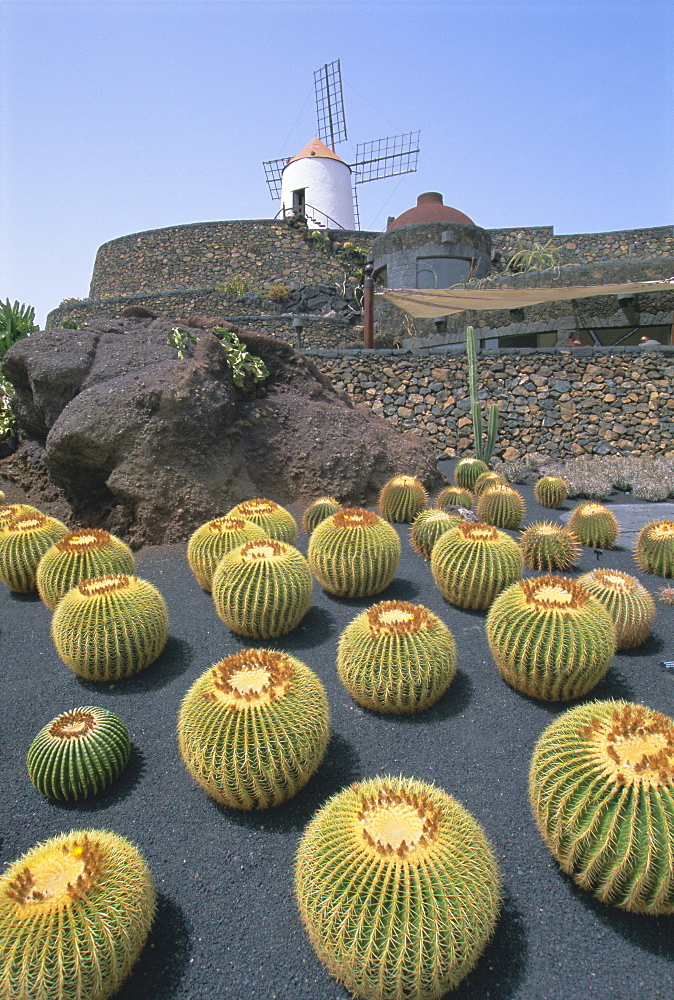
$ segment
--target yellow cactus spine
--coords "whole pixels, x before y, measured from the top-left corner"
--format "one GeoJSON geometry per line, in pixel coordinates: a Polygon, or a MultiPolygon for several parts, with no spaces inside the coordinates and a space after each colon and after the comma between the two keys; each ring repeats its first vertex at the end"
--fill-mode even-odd
{"type": "Polygon", "coordinates": [[[107,574],[135,574],[135,564],[133,555],[129,547],[120,539],[101,529],[82,529],[67,534],[46,551],[39,563],[36,576],[37,588],[41,599],[50,610],[54,610],[62,597],[82,580],[98,577],[107,574]]]}
{"type": "Polygon", "coordinates": [[[190,537],[187,548],[187,561],[200,587],[207,592],[211,591],[213,575],[218,564],[224,555],[247,541],[268,537],[266,532],[260,525],[241,517],[224,516],[210,521],[200,526],[190,537]]]}
{"type": "Polygon", "coordinates": [[[437,508],[428,508],[420,513],[413,522],[410,534],[410,542],[415,551],[426,560],[430,559],[433,547],[441,535],[462,523],[461,515],[453,515],[437,508]]]}
{"type": "Polygon", "coordinates": [[[532,811],[545,842],[565,872],[603,902],[637,913],[657,915],[674,913],[674,722],[668,717],[645,706],[623,701],[596,701],[570,709],[553,722],[538,740],[530,766],[529,789],[532,811]]]}
{"type": "Polygon", "coordinates": [[[312,502],[305,510],[302,519],[302,528],[305,533],[311,535],[317,526],[321,521],[342,509],[342,505],[337,501],[330,497],[321,497],[312,502]]]}
{"type": "Polygon", "coordinates": [[[28,512],[21,514],[7,523],[0,535],[0,580],[15,592],[26,593],[36,590],[36,574],[38,565],[44,553],[57,541],[66,535],[69,529],[58,520],[41,514],[28,512]]]}
{"type": "Polygon", "coordinates": [[[477,505],[477,514],[480,520],[499,528],[514,530],[518,529],[526,511],[525,501],[521,494],[506,483],[495,483],[487,486],[479,497],[477,505]]]}
{"type": "Polygon", "coordinates": [[[411,523],[426,505],[428,495],[420,480],[416,476],[398,475],[388,481],[381,490],[379,495],[378,504],[382,517],[388,521],[399,523],[411,523]]]}
{"type": "Polygon", "coordinates": [[[328,800],[307,826],[298,849],[295,868],[295,891],[301,917],[316,953],[332,975],[362,1000],[437,1000],[459,984],[474,967],[493,933],[500,902],[500,877],[492,848],[480,825],[460,803],[439,788],[412,778],[384,776],[352,785],[328,800]]]}
{"type": "Polygon", "coordinates": [[[649,635],[656,611],[655,604],[651,596],[636,578],[617,570],[607,569],[597,569],[578,577],[578,583],[586,588],[607,610],[616,628],[617,649],[630,649],[641,645],[649,635]]]}
{"type": "Polygon", "coordinates": [[[674,521],[667,521],[662,520],[651,522],[644,526],[640,531],[637,537],[634,555],[637,563],[641,570],[647,573],[665,578],[674,577],[674,521]]]}
{"type": "Polygon", "coordinates": [[[291,797],[306,783],[322,761],[329,738],[329,709],[326,694],[318,677],[302,662],[284,653],[261,649],[249,649],[227,657],[202,674],[187,692],[179,712],[178,737],[181,754],[190,774],[211,797],[228,806],[240,809],[263,809],[280,803],[291,797]]]}
{"type": "Polygon", "coordinates": [[[479,498],[485,490],[495,485],[509,485],[504,476],[492,470],[480,474],[475,482],[473,490],[475,496],[479,498]]]}
{"type": "Polygon", "coordinates": [[[260,526],[270,538],[283,542],[289,545],[295,545],[298,537],[298,529],[297,524],[288,510],[273,501],[263,498],[257,498],[244,501],[232,508],[228,513],[228,517],[241,517],[260,526]]]}
{"type": "Polygon", "coordinates": [[[471,510],[475,498],[472,491],[455,486],[449,486],[441,490],[435,502],[435,507],[447,512],[452,513],[456,508],[461,507],[471,510]]]}
{"type": "Polygon", "coordinates": [[[522,533],[519,543],[525,565],[534,570],[560,571],[569,569],[575,565],[581,550],[577,536],[569,529],[559,524],[548,522],[539,522],[526,528],[522,533]]]}
{"type": "Polygon", "coordinates": [[[534,484],[534,493],[536,501],[542,506],[553,509],[558,509],[562,507],[564,502],[568,497],[568,486],[566,482],[563,478],[555,476],[543,476],[534,484]]]}
{"type": "Polygon", "coordinates": [[[581,544],[588,547],[598,547],[604,549],[612,549],[620,532],[619,524],[614,514],[603,505],[595,502],[582,503],[574,509],[569,519],[568,526],[578,537],[581,544]]]}
{"type": "Polygon", "coordinates": [[[500,592],[520,578],[523,570],[523,559],[517,543],[507,535],[493,526],[477,522],[465,522],[442,535],[435,544],[431,557],[431,569],[435,582],[447,601],[460,607],[475,610],[486,610],[500,592]]]}
{"type": "Polygon", "coordinates": [[[477,478],[483,473],[489,471],[487,464],[482,460],[475,458],[466,458],[460,460],[455,467],[454,474],[455,485],[461,488],[473,491],[477,478]]]}
{"type": "Polygon", "coordinates": [[[371,596],[384,590],[393,579],[401,557],[401,545],[396,531],[392,526],[373,512],[360,508],[346,508],[322,521],[312,534],[308,551],[308,560],[312,571],[324,589],[333,595],[349,598],[371,596]]]}

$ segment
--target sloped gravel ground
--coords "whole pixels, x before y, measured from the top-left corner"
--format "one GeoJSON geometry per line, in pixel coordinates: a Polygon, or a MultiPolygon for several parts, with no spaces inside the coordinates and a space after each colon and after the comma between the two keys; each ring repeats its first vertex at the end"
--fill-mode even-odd
{"type": "MultiPolygon", "coordinates": [[[[339,600],[328,595],[315,583],[311,610],[294,633],[267,645],[292,652],[318,673],[328,692],[332,715],[332,738],[324,764],[306,787],[285,805],[264,812],[242,813],[218,806],[189,778],[178,753],[175,731],[179,703],[192,681],[217,660],[248,645],[217,619],[210,596],[200,590],[187,567],[184,545],[148,548],[137,553],[138,574],[154,583],[166,597],[171,617],[169,642],[159,661],[138,677],[111,687],[84,682],[60,663],[49,637],[50,614],[36,597],[0,592],[2,790],[0,794],[1,862],[6,865],[37,842],[72,828],[110,828],[135,842],[149,863],[159,894],[158,917],[134,973],[118,993],[119,1000],[343,1000],[350,995],[331,978],[314,955],[300,921],[293,897],[293,859],[303,828],[324,800],[348,783],[380,773],[400,773],[436,783],[460,800],[483,825],[494,845],[503,876],[503,906],[496,933],[475,970],[452,995],[458,1000],[650,1000],[674,997],[674,917],[636,917],[598,903],[563,874],[538,835],[528,804],[527,779],[531,751],[540,732],[568,706],[547,704],[524,697],[505,684],[491,658],[484,631],[485,614],[464,612],[443,601],[426,564],[408,545],[409,527],[398,526],[404,552],[396,578],[387,590],[372,600],[339,600]],[[359,708],[342,688],[335,670],[335,645],[342,630],[363,607],[391,597],[423,603],[441,616],[455,635],[459,651],[459,673],[446,695],[433,708],[412,717],[386,717],[359,708]],[[116,711],[128,725],[133,745],[132,761],[119,782],[105,793],[81,804],[61,805],[45,800],[32,786],[25,771],[25,753],[36,732],[56,714],[89,703],[116,711]]],[[[623,697],[674,715],[674,673],[660,664],[674,658],[674,608],[660,603],[652,635],[640,649],[617,655],[607,675],[589,698],[623,697]]],[[[638,573],[631,552],[634,535],[623,535],[616,550],[602,554],[600,564],[636,574],[654,594],[665,581],[638,573]]],[[[535,504],[531,487],[524,486],[528,523],[559,516],[535,504]]],[[[585,549],[575,576],[598,565],[594,552],[585,549]]],[[[648,520],[659,518],[659,504],[652,504],[648,520]]],[[[631,499],[617,493],[614,510],[631,499]]],[[[305,552],[309,539],[301,534],[299,546],[305,552]]]]}

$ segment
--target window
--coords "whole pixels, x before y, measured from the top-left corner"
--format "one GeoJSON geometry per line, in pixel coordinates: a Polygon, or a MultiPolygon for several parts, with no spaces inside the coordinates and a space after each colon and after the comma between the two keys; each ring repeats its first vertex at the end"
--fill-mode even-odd
{"type": "Polygon", "coordinates": [[[438,257],[417,258],[417,289],[447,288],[469,279],[471,268],[471,260],[462,258],[438,257]]]}

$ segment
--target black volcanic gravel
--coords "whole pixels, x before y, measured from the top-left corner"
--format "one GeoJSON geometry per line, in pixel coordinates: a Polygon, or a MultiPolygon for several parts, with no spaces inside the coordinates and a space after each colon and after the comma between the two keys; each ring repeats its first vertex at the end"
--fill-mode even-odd
{"type": "MultiPolygon", "coordinates": [[[[37,598],[0,591],[0,641],[2,645],[0,860],[6,865],[37,842],[67,830],[86,827],[111,829],[135,842],[150,865],[159,895],[157,919],[134,972],[116,996],[121,1000],[342,1000],[350,996],[323,968],[313,952],[299,918],[293,895],[293,860],[304,827],[321,803],[348,783],[379,774],[401,774],[436,783],[457,798],[480,821],[494,845],[503,876],[503,907],[495,935],[475,970],[452,995],[457,1000],[670,1000],[674,995],[674,917],[633,916],[597,902],[562,873],[542,841],[530,813],[527,790],[529,759],[540,732],[568,706],[534,701],[511,689],[501,678],[489,652],[484,629],[485,614],[462,611],[445,602],[433,583],[429,566],[408,545],[409,526],[398,526],[404,553],[395,580],[384,593],[365,600],[336,600],[314,584],[313,605],[301,625],[289,636],[264,644],[297,655],[319,675],[328,693],[332,715],[332,738],[324,764],[303,790],[286,804],[263,812],[243,813],[216,805],[191,779],[181,761],[175,735],[177,711],[184,693],[197,676],[222,657],[252,644],[232,634],[216,616],[210,596],[199,589],[186,563],[184,545],[143,549],[137,555],[138,574],[154,583],[166,597],[171,617],[169,644],[158,661],[138,677],[108,687],[82,681],[59,661],[49,635],[50,614],[37,598]],[[381,716],[360,708],[343,689],[335,670],[335,647],[341,631],[363,607],[392,597],[424,604],[440,615],[455,635],[459,652],[459,674],[444,697],[431,709],[410,717],[381,716]],[[129,727],[134,751],[128,769],[108,792],[80,804],[62,805],[45,800],[31,785],[25,767],[25,753],[38,730],[59,713],[89,703],[116,711],[129,727]]],[[[652,635],[639,650],[617,654],[606,677],[588,698],[624,697],[674,715],[674,673],[660,664],[674,658],[674,607],[659,603],[652,635]]],[[[636,574],[654,595],[665,581],[638,573],[631,551],[634,535],[619,537],[620,547],[597,558],[585,548],[574,576],[600,565],[636,574]]],[[[530,486],[524,486],[528,522],[557,519],[558,513],[536,506],[530,486]]],[[[614,504],[629,502],[629,496],[616,494],[614,504]]],[[[301,534],[299,546],[305,553],[309,539],[301,534]]],[[[656,503],[649,520],[660,517],[656,503]]]]}

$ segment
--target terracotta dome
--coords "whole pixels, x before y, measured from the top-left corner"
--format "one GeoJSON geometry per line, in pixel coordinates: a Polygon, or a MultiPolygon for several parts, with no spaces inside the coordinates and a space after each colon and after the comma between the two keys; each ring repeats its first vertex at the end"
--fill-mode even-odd
{"type": "Polygon", "coordinates": [[[418,196],[416,207],[406,211],[392,221],[387,227],[389,231],[398,227],[435,222],[459,223],[471,225],[476,225],[467,215],[449,206],[444,206],[442,194],[435,192],[427,192],[418,196]]]}

